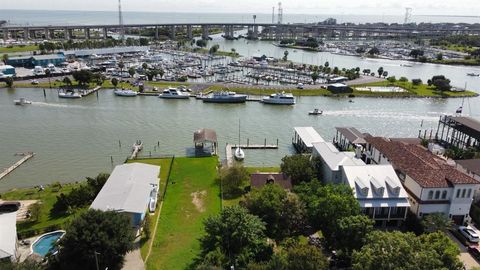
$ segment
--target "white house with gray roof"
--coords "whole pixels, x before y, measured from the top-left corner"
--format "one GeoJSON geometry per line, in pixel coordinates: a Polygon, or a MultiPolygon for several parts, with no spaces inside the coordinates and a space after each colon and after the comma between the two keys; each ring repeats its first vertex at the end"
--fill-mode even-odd
{"type": "Polygon", "coordinates": [[[113,211],[125,213],[130,217],[132,226],[135,227],[139,226],[143,220],[152,200],[156,201],[157,193],[159,185],[159,181],[160,166],[151,165],[139,163],[130,163],[116,166],[105,184],[89,208],[105,211],[113,211]]]}

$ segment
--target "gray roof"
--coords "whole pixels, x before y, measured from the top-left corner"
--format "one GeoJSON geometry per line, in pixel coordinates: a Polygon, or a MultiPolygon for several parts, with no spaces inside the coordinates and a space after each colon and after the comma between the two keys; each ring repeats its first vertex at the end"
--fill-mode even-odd
{"type": "Polygon", "coordinates": [[[66,57],[62,54],[51,54],[49,55],[39,55],[31,56],[36,60],[50,60],[62,58],[62,59],[66,57]]]}
{"type": "Polygon", "coordinates": [[[480,175],[480,159],[470,159],[466,160],[456,160],[455,162],[460,165],[465,169],[477,175],[480,175]]]}
{"type": "Polygon", "coordinates": [[[217,142],[217,136],[215,131],[211,129],[201,129],[194,132],[194,143],[202,143],[206,142],[215,143],[217,142]]]}
{"type": "Polygon", "coordinates": [[[130,163],[116,166],[104,186],[99,193],[92,204],[90,208],[106,211],[114,211],[134,213],[144,213],[146,210],[150,201],[150,196],[154,187],[158,188],[159,180],[160,166],[151,165],[139,163],[130,163]]]}
{"type": "Polygon", "coordinates": [[[0,214],[0,259],[4,258],[8,258],[12,256],[15,256],[16,252],[17,231],[16,230],[16,219],[17,211],[13,212],[0,214]]]}
{"type": "Polygon", "coordinates": [[[352,165],[366,165],[361,159],[355,158],[355,152],[340,152],[332,143],[328,142],[322,142],[313,144],[314,152],[318,153],[329,167],[331,171],[337,171],[340,169],[339,166],[352,165]]]}
{"type": "Polygon", "coordinates": [[[360,131],[353,127],[336,127],[336,130],[342,134],[350,143],[355,144],[366,144],[365,138],[364,140],[365,135],[360,132],[360,131]]]}

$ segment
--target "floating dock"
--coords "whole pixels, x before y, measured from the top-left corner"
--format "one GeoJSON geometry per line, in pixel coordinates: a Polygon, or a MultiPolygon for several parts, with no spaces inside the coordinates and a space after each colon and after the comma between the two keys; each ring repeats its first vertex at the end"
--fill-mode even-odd
{"type": "MultiPolygon", "coordinates": [[[[227,167],[229,167],[233,166],[234,162],[234,158],[232,149],[236,148],[239,146],[235,144],[227,144],[226,147],[226,161],[227,167]]],[[[249,144],[245,145],[238,145],[243,149],[262,149],[266,150],[267,149],[278,149],[278,144],[274,145],[268,144],[249,144]]]]}
{"type": "Polygon", "coordinates": [[[96,92],[101,89],[101,86],[98,86],[92,89],[86,90],[81,90],[80,93],[82,96],[83,97],[90,95],[96,92]]]}
{"type": "Polygon", "coordinates": [[[9,174],[20,166],[34,156],[35,156],[35,153],[31,152],[26,152],[28,153],[15,154],[17,155],[21,155],[25,156],[11,166],[7,168],[1,173],[0,174],[0,180],[9,174]]]}

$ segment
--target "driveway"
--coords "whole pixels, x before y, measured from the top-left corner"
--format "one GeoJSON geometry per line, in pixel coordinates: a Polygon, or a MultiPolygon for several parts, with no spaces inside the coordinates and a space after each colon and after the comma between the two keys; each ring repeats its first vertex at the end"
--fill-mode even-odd
{"type": "Polygon", "coordinates": [[[454,236],[448,231],[447,230],[447,235],[456,243],[460,250],[460,253],[459,258],[464,264],[468,270],[473,268],[476,267],[480,267],[480,265],[468,252],[465,246],[454,236]]]}
{"type": "Polygon", "coordinates": [[[140,237],[135,241],[135,246],[134,250],[131,251],[125,255],[124,262],[123,270],[144,270],[145,266],[141,256],[140,249],[139,241],[140,237]]]}

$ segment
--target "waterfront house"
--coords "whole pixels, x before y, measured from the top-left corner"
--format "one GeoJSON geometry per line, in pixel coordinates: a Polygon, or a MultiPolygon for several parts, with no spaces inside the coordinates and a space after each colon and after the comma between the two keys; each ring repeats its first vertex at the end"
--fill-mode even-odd
{"type": "Polygon", "coordinates": [[[256,172],[258,173],[253,173],[250,175],[250,179],[251,187],[258,188],[260,188],[267,184],[277,184],[287,190],[291,190],[292,188],[292,183],[290,177],[282,173],[256,172]]]}
{"type": "Polygon", "coordinates": [[[116,166],[105,184],[89,208],[105,211],[114,211],[124,213],[130,218],[132,227],[136,227],[140,226],[149,208],[152,201],[156,204],[157,192],[158,194],[160,166],[151,165],[139,163],[130,163],[116,166]]]}
{"type": "Polygon", "coordinates": [[[299,154],[300,153],[311,153],[313,148],[313,143],[325,142],[325,141],[318,133],[313,127],[294,127],[294,136],[292,139],[292,143],[299,154]]]}
{"type": "Polygon", "coordinates": [[[450,165],[442,158],[433,154],[419,144],[410,144],[403,141],[393,140],[381,137],[366,137],[368,161],[374,164],[391,164],[395,170],[409,196],[411,211],[419,217],[438,212],[443,213],[457,224],[462,224],[470,219],[469,213],[474,191],[478,189],[480,185],[477,180],[461,172],[454,167],[450,165]]]}
{"type": "Polygon", "coordinates": [[[355,149],[357,145],[364,147],[366,146],[365,135],[355,128],[353,127],[336,127],[336,134],[334,140],[335,145],[341,150],[344,151],[351,149],[355,149]]]}
{"type": "Polygon", "coordinates": [[[406,218],[408,210],[410,206],[408,199],[408,195],[391,165],[359,165],[351,166],[342,166],[342,182],[349,185],[354,190],[354,196],[358,201],[363,213],[376,221],[377,225],[387,226],[386,225],[400,226],[406,218]]]}
{"type": "Polygon", "coordinates": [[[7,260],[16,261],[18,257],[17,250],[18,245],[17,238],[16,221],[17,211],[12,211],[14,212],[0,213],[0,262],[7,260]]]}
{"type": "Polygon", "coordinates": [[[312,158],[318,163],[317,165],[320,171],[319,172],[321,176],[321,180],[326,183],[338,184],[342,183],[342,167],[349,165],[366,165],[355,152],[342,152],[337,149],[332,143],[328,142],[321,142],[319,143],[314,143],[313,145],[312,158]]]}
{"type": "Polygon", "coordinates": [[[341,83],[332,83],[334,84],[329,84],[327,87],[328,90],[333,93],[349,93],[353,92],[351,88],[345,84],[341,83]]]}

